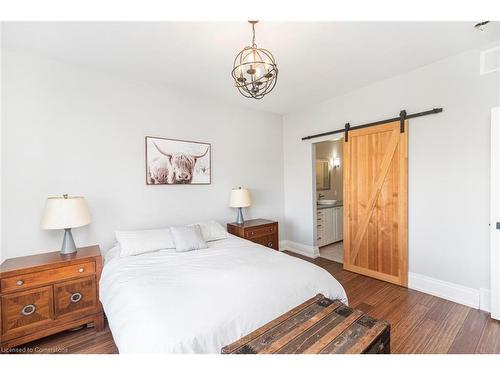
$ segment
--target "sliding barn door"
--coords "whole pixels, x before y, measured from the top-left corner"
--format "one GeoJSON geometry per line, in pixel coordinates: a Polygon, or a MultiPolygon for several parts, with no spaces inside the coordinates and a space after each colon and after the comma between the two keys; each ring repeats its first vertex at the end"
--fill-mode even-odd
{"type": "Polygon", "coordinates": [[[344,269],[407,287],[408,278],[407,235],[407,135],[408,127],[406,121],[403,132],[400,131],[400,121],[349,131],[344,148],[344,269]]]}

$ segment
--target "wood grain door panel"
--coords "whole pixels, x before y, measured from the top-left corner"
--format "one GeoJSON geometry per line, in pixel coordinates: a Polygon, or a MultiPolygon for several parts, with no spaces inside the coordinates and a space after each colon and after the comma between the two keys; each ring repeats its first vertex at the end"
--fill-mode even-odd
{"type": "Polygon", "coordinates": [[[1,297],[2,315],[2,335],[7,337],[12,334],[22,334],[23,331],[47,324],[52,322],[53,316],[53,297],[52,286],[35,289],[5,295],[1,297]]]}
{"type": "Polygon", "coordinates": [[[2,279],[0,283],[1,291],[3,293],[31,288],[37,286],[50,283],[61,280],[74,278],[92,274],[95,273],[95,262],[88,262],[86,263],[70,265],[70,266],[56,268],[44,271],[36,272],[2,279]]]}
{"type": "Polygon", "coordinates": [[[77,311],[80,315],[86,310],[93,312],[97,306],[96,285],[95,277],[94,276],[83,279],[56,284],[54,285],[55,315],[58,318],[77,311]]]}
{"type": "Polygon", "coordinates": [[[397,284],[407,286],[407,129],[401,134],[399,121],[392,123],[351,131],[344,148],[344,268],[356,272],[397,284]]]}
{"type": "Polygon", "coordinates": [[[278,232],[276,226],[272,225],[266,225],[268,226],[254,228],[246,230],[245,233],[245,238],[250,239],[254,239],[263,236],[267,236],[278,232]]]}
{"type": "Polygon", "coordinates": [[[273,234],[272,235],[268,235],[259,237],[253,239],[253,242],[257,243],[264,246],[278,250],[278,246],[277,235],[273,234]]]}

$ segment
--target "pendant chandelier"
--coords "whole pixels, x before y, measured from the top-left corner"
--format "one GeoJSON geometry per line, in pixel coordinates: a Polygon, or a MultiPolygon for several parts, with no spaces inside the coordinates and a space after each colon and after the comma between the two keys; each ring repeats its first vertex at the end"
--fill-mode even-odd
{"type": "Polygon", "coordinates": [[[252,45],[245,47],[242,51],[238,53],[234,61],[232,75],[236,87],[242,95],[248,98],[261,99],[267,94],[272,91],[275,86],[277,81],[278,69],[273,55],[267,50],[262,48],[258,48],[255,42],[255,24],[259,21],[248,21],[252,26],[252,45]]]}

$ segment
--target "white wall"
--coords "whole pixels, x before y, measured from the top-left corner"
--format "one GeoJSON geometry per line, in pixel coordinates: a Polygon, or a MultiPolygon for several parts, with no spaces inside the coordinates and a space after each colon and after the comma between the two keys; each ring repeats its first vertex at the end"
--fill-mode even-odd
{"type": "Polygon", "coordinates": [[[311,141],[301,141],[301,137],[340,128],[347,122],[354,125],[398,116],[400,109],[406,109],[409,114],[437,107],[444,107],[444,113],[410,120],[409,135],[409,264],[410,272],[472,288],[489,287],[489,163],[490,109],[500,103],[500,73],[479,76],[479,50],[472,50],[364,88],[351,93],[284,116],[284,171],[286,232],[289,240],[309,246],[313,245],[313,231],[312,150],[311,141]]]}
{"type": "Polygon", "coordinates": [[[230,190],[234,186],[248,186],[252,191],[254,204],[245,214],[246,218],[264,217],[281,220],[283,215],[282,134],[282,121],[280,116],[248,110],[176,92],[163,87],[128,81],[102,73],[37,57],[3,51],[3,85],[4,131],[2,156],[4,160],[3,181],[3,258],[7,258],[58,249],[62,240],[62,231],[44,231],[38,228],[46,196],[67,193],[85,195],[93,217],[92,225],[74,230],[75,241],[80,245],[99,243],[104,250],[112,246],[115,229],[159,227],[214,218],[223,223],[234,220],[236,212],[227,206],[230,190]],[[212,184],[208,186],[145,186],[144,139],[145,134],[212,143],[212,184]]]}

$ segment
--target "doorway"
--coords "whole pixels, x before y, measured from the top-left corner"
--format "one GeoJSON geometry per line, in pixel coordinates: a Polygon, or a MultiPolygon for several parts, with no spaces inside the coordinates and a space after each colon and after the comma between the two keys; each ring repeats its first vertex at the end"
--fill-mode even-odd
{"type": "Polygon", "coordinates": [[[403,286],[408,285],[408,273],[407,164],[408,119],[365,126],[348,131],[346,136],[313,144],[315,167],[315,226],[316,244],[319,249],[319,256],[343,264],[344,269],[403,286]]]}
{"type": "Polygon", "coordinates": [[[315,158],[315,180],[316,186],[315,197],[316,245],[319,249],[319,256],[326,259],[340,263],[343,263],[344,254],[343,241],[343,138],[337,138],[316,143],[313,145],[315,158]]]}
{"type": "Polygon", "coordinates": [[[491,296],[490,307],[491,317],[500,321],[500,107],[492,108],[491,115],[491,163],[490,182],[491,186],[490,191],[490,258],[491,265],[490,274],[490,284],[491,296]]]}

